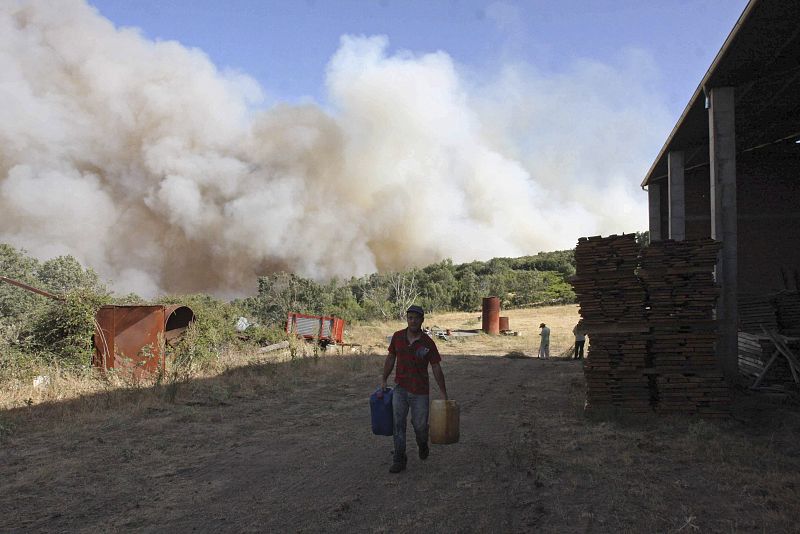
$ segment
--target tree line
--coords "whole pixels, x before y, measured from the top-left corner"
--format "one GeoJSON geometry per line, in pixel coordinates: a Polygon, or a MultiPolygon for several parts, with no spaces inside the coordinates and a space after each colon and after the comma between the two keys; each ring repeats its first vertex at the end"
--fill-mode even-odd
{"type": "Polygon", "coordinates": [[[429,312],[456,311],[474,311],[481,307],[482,297],[498,296],[504,309],[539,305],[575,302],[575,295],[567,278],[575,273],[574,250],[565,250],[515,258],[496,258],[486,261],[455,264],[449,259],[423,267],[402,271],[372,274],[347,280],[335,279],[321,283],[289,273],[281,272],[259,277],[257,295],[236,302],[257,318],[268,323],[284,321],[288,311],[340,316],[348,321],[399,319],[410,304],[418,304],[429,312]]]}
{"type": "Polygon", "coordinates": [[[566,279],[575,273],[574,250],[550,252],[516,258],[502,258],[459,264],[446,260],[420,268],[319,282],[290,273],[280,272],[259,277],[257,295],[226,302],[209,295],[167,295],[149,302],[135,294],[114,295],[91,268],[86,268],[70,255],[43,261],[7,244],[0,244],[0,274],[61,296],[65,300],[55,301],[0,282],[0,376],[14,374],[24,362],[43,361],[66,366],[86,366],[91,359],[94,315],[103,304],[159,304],[182,303],[192,308],[197,318],[192,337],[197,358],[212,357],[225,347],[239,343],[262,344],[280,339],[288,312],[339,316],[350,322],[400,318],[411,303],[418,304],[429,312],[454,311],[473,311],[480,308],[482,296],[499,296],[504,308],[575,302],[575,294],[566,279]],[[260,325],[243,333],[235,330],[236,318],[246,316],[260,325]]]}

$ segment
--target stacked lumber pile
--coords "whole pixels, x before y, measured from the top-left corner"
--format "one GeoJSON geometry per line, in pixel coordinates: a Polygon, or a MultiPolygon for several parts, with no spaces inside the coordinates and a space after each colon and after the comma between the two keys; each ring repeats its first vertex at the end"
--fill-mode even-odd
{"type": "Polygon", "coordinates": [[[796,341],[800,333],[800,294],[796,291],[785,290],[776,293],[756,295],[740,295],[738,305],[739,314],[738,359],[739,370],[742,375],[754,378],[762,377],[757,381],[764,387],[775,387],[780,388],[795,387],[790,368],[785,356],[779,355],[767,371],[766,375],[761,376],[768,362],[776,349],[773,340],[765,334],[765,330],[777,334],[788,336],[786,340],[787,346],[794,354],[800,353],[800,342],[796,341]]]}
{"type": "Polygon", "coordinates": [[[648,318],[651,325],[693,325],[699,322],[711,322],[714,305],[719,293],[713,278],[713,270],[716,263],[716,257],[721,245],[713,239],[688,241],[665,241],[653,243],[642,251],[639,275],[645,284],[649,307],[648,318]]]}
{"type": "MultiPolygon", "coordinates": [[[[772,340],[764,335],[757,335],[739,331],[738,338],[738,355],[739,369],[742,374],[754,378],[760,376],[776,348],[772,340]]],[[[794,385],[790,367],[784,355],[779,355],[774,362],[763,379],[764,383],[775,385],[794,385]]],[[[789,340],[786,345],[795,354],[800,353],[800,340],[789,340]]]]}
{"type": "Polygon", "coordinates": [[[586,326],[596,332],[600,329],[605,330],[629,331],[630,327],[635,330],[645,322],[644,310],[645,294],[641,284],[635,274],[638,263],[638,246],[632,233],[603,238],[598,236],[580,239],[575,251],[576,273],[571,282],[580,303],[580,312],[586,326]]]}
{"type": "Polygon", "coordinates": [[[800,335],[800,294],[796,291],[781,291],[774,296],[774,300],[777,318],[778,328],[783,335],[794,336],[800,335]]]}
{"type": "Polygon", "coordinates": [[[587,409],[598,407],[615,407],[636,413],[655,411],[662,413],[697,413],[710,416],[726,415],[730,402],[728,387],[718,369],[714,349],[716,329],[712,313],[718,294],[712,275],[720,245],[712,240],[675,242],[667,241],[652,244],[640,254],[633,235],[581,238],[576,248],[576,275],[571,281],[580,304],[580,312],[590,337],[589,351],[584,368],[587,384],[587,409]]]}
{"type": "Polygon", "coordinates": [[[739,329],[744,332],[752,334],[762,334],[762,326],[768,330],[778,330],[778,324],[775,307],[773,300],[769,295],[759,294],[742,294],[738,298],[739,329]]]}
{"type": "Polygon", "coordinates": [[[589,349],[584,368],[587,384],[587,409],[614,407],[637,413],[652,412],[651,401],[650,380],[646,373],[647,361],[648,328],[645,315],[645,291],[635,274],[639,249],[633,234],[619,236],[580,238],[575,252],[576,274],[571,280],[580,304],[579,312],[590,337],[589,349]]]}
{"type": "Polygon", "coordinates": [[[587,385],[587,409],[602,407],[611,407],[620,408],[633,413],[647,413],[652,411],[652,396],[650,379],[646,373],[648,334],[644,332],[630,332],[628,333],[600,333],[592,334],[584,369],[587,385]]]}
{"type": "Polygon", "coordinates": [[[730,394],[717,364],[714,348],[716,329],[713,319],[713,310],[719,291],[713,280],[713,271],[721,244],[711,239],[687,241],[666,241],[654,243],[642,251],[639,273],[648,295],[648,321],[651,327],[650,356],[656,391],[655,409],[661,413],[698,413],[711,416],[727,414],[730,403],[730,394]]]}
{"type": "Polygon", "coordinates": [[[738,364],[740,373],[746,376],[757,377],[763,370],[765,363],[763,351],[760,341],[761,336],[747,332],[738,331],[738,364]]]}

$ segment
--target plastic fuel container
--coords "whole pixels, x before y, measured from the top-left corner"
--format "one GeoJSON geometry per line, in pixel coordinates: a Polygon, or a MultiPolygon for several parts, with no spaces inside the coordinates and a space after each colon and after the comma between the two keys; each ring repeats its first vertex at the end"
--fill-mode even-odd
{"type": "Polygon", "coordinates": [[[378,435],[393,436],[393,412],[392,403],[393,391],[390,387],[383,391],[379,386],[369,399],[370,404],[372,428],[373,434],[378,435]]]}
{"type": "Polygon", "coordinates": [[[442,400],[438,399],[431,402],[429,421],[429,430],[431,443],[436,444],[450,444],[459,442],[460,432],[459,428],[460,412],[459,406],[455,400],[442,400]]]}

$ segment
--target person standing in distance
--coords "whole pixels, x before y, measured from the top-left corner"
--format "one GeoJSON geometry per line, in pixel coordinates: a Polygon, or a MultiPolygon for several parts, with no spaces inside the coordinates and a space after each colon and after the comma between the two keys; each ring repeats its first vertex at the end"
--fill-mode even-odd
{"type": "Polygon", "coordinates": [[[395,386],[393,395],[394,441],[394,457],[389,473],[398,473],[404,470],[407,464],[406,447],[406,421],[409,409],[417,443],[419,458],[424,461],[429,455],[428,435],[429,403],[429,390],[428,365],[430,365],[443,399],[447,401],[447,395],[444,375],[440,365],[441,357],[433,340],[421,330],[421,326],[424,320],[424,311],[421,306],[411,305],[406,312],[407,328],[395,332],[389,345],[382,376],[382,388],[386,389],[386,383],[396,363],[395,386]]]}
{"type": "Polygon", "coordinates": [[[573,333],[575,337],[575,345],[573,359],[583,359],[584,355],[585,338],[586,334],[583,324],[583,320],[580,320],[573,329],[573,333]]]}
{"type": "Polygon", "coordinates": [[[545,323],[541,323],[540,326],[541,332],[540,334],[541,338],[539,350],[539,354],[538,355],[540,359],[549,359],[549,348],[550,328],[545,325],[545,323]]]}

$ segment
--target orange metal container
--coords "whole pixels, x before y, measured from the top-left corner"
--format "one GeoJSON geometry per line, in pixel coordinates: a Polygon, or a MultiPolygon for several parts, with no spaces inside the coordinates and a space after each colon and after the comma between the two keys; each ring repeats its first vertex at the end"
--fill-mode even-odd
{"type": "Polygon", "coordinates": [[[510,330],[509,323],[509,318],[507,317],[500,316],[499,319],[499,329],[501,332],[510,330]]]}
{"type": "Polygon", "coordinates": [[[491,335],[498,335],[500,330],[499,325],[500,301],[498,297],[487,297],[482,300],[482,331],[491,335]]]}

